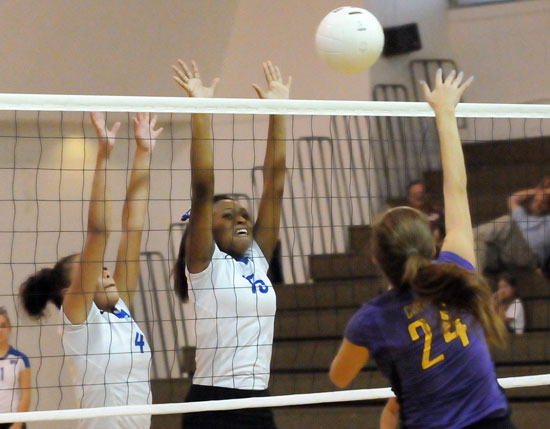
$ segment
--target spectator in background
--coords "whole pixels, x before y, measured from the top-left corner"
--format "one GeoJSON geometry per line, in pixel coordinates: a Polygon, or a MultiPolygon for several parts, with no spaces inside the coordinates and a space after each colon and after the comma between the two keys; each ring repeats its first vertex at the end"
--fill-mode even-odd
{"type": "Polygon", "coordinates": [[[511,212],[511,216],[518,226],[529,247],[536,253],[539,265],[546,277],[550,277],[549,261],[550,259],[550,176],[545,176],[541,182],[534,188],[516,192],[509,197],[509,205],[511,212]]]}
{"type": "Polygon", "coordinates": [[[523,304],[517,294],[517,282],[516,278],[508,273],[502,273],[499,277],[497,290],[493,295],[493,305],[495,310],[499,316],[505,323],[508,329],[511,333],[520,334],[524,333],[525,329],[525,316],[523,304]]]}
{"type": "MultiPolygon", "coordinates": [[[[21,412],[29,411],[30,401],[31,376],[29,360],[26,355],[14,348],[9,343],[9,338],[12,326],[7,312],[4,307],[0,307],[0,413],[21,412]]],[[[21,429],[26,427],[24,423],[0,423],[0,429],[21,429]]]]}
{"type": "Polygon", "coordinates": [[[422,212],[427,216],[437,249],[441,247],[442,241],[445,235],[445,222],[443,210],[432,204],[429,193],[427,193],[424,182],[417,180],[410,183],[407,188],[407,197],[408,205],[422,212]]]}

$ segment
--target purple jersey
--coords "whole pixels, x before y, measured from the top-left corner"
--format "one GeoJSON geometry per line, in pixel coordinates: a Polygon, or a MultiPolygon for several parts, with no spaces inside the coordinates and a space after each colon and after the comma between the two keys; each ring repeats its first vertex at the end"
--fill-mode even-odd
{"type": "MultiPolygon", "coordinates": [[[[390,381],[401,407],[401,419],[405,428],[462,428],[489,416],[497,418],[508,414],[508,406],[504,393],[497,382],[494,367],[482,328],[469,314],[462,314],[457,320],[449,320],[448,314],[432,305],[420,305],[414,302],[412,291],[397,292],[392,290],[366,304],[352,317],[345,331],[345,338],[354,344],[367,348],[381,371],[390,381]]],[[[439,259],[433,263],[454,263],[468,270],[473,270],[473,265],[452,252],[441,252],[439,259]]]]}

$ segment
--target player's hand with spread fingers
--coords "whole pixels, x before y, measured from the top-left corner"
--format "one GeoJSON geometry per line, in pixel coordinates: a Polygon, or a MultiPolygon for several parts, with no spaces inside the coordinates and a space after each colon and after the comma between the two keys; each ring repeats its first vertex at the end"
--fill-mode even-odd
{"type": "Polygon", "coordinates": [[[138,148],[145,151],[150,152],[153,150],[158,136],[162,132],[163,128],[155,129],[157,119],[157,115],[150,115],[150,113],[137,113],[137,115],[132,118],[134,126],[134,134],[138,148]]]}
{"type": "Polygon", "coordinates": [[[174,80],[187,92],[190,97],[201,98],[212,98],[216,87],[220,80],[218,77],[213,79],[210,87],[204,86],[200,78],[199,68],[194,60],[191,61],[191,70],[185,62],[180,59],[177,61],[178,65],[172,65],[172,68],[177,76],[173,76],[174,80]]]}
{"type": "Polygon", "coordinates": [[[436,113],[441,113],[445,111],[453,111],[458,103],[464,91],[469,87],[473,80],[473,76],[463,82],[464,74],[462,71],[457,75],[454,69],[443,81],[443,73],[441,68],[439,68],[436,73],[435,80],[435,85],[432,91],[425,81],[421,81],[421,85],[425,99],[430,105],[436,113]]]}
{"type": "Polygon", "coordinates": [[[91,121],[96,131],[98,138],[98,142],[101,149],[105,150],[106,154],[109,155],[113,148],[116,140],[117,133],[120,128],[121,124],[120,122],[115,122],[111,128],[112,129],[108,129],[106,123],[106,118],[105,113],[101,112],[91,112],[90,115],[91,121]]]}
{"type": "Polygon", "coordinates": [[[256,84],[252,85],[260,99],[288,99],[292,81],[292,77],[289,75],[286,85],[283,81],[279,67],[272,64],[271,61],[263,62],[264,73],[268,87],[266,91],[264,91],[256,84]]]}

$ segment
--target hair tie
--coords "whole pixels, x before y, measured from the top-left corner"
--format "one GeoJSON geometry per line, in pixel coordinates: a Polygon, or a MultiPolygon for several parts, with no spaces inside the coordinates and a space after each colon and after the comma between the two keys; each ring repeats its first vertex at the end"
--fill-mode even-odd
{"type": "Polygon", "coordinates": [[[181,221],[185,221],[189,219],[191,214],[191,209],[188,210],[188,211],[184,213],[181,217],[181,221]]]}
{"type": "Polygon", "coordinates": [[[406,253],[408,257],[409,256],[410,256],[414,254],[418,254],[419,252],[417,248],[410,248],[412,249],[408,249],[406,253]]]}

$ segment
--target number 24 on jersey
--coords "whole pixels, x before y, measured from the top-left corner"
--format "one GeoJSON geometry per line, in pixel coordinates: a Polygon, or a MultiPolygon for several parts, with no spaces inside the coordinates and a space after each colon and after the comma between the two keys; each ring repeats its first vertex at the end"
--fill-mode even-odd
{"type": "MultiPolygon", "coordinates": [[[[432,330],[426,319],[419,319],[408,325],[408,330],[412,340],[416,341],[420,339],[418,331],[419,327],[424,333],[424,345],[422,359],[422,368],[425,370],[442,361],[446,358],[443,353],[432,358],[430,355],[432,340],[432,330]]],[[[440,311],[442,321],[443,333],[443,337],[446,343],[448,343],[458,338],[461,340],[463,347],[469,346],[469,340],[467,334],[467,326],[458,318],[451,322],[446,311],[440,311]],[[452,326],[452,325],[454,325],[454,331],[452,326]]]]}

